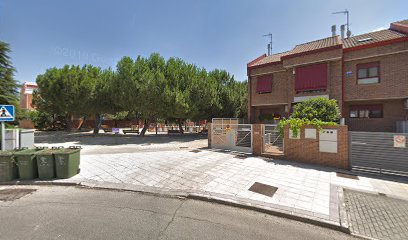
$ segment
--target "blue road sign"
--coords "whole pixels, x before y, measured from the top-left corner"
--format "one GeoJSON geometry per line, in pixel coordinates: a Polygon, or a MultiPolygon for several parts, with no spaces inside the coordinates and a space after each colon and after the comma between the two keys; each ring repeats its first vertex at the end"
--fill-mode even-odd
{"type": "Polygon", "coordinates": [[[12,105],[0,105],[0,122],[9,121],[14,121],[15,119],[15,115],[14,106],[12,105]]]}

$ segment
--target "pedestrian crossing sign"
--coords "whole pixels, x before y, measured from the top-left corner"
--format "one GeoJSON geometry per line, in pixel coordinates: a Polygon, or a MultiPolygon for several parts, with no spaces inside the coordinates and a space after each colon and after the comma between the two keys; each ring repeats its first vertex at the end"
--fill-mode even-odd
{"type": "Polygon", "coordinates": [[[15,115],[14,106],[12,105],[0,105],[0,122],[5,121],[14,121],[15,119],[15,115]]]}

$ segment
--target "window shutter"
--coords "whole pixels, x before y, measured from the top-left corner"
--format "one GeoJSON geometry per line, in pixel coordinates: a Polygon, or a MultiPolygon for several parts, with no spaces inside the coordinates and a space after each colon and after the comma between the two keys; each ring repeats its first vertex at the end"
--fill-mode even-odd
{"type": "Polygon", "coordinates": [[[300,91],[323,90],[327,89],[328,71],[328,67],[326,63],[321,64],[317,64],[308,66],[298,67],[296,68],[295,83],[295,90],[299,92],[300,91]]]}
{"type": "Polygon", "coordinates": [[[257,83],[256,92],[259,93],[267,93],[272,91],[272,81],[273,75],[268,75],[264,76],[261,76],[257,77],[257,83]]]}

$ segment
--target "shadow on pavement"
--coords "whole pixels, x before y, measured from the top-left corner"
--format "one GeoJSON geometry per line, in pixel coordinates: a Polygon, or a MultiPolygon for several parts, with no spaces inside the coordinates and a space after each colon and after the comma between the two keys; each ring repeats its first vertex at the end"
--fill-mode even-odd
{"type": "Polygon", "coordinates": [[[109,133],[100,133],[97,135],[87,132],[76,132],[54,131],[35,132],[35,144],[63,144],[69,142],[74,142],[80,145],[100,145],[111,146],[125,144],[138,144],[142,145],[159,144],[167,144],[175,142],[180,143],[186,143],[195,141],[200,140],[207,139],[207,135],[195,134],[191,134],[187,133],[182,135],[178,135],[158,134],[159,135],[152,134],[146,135],[142,137],[136,134],[131,134],[127,135],[119,134],[117,135],[109,133]]]}

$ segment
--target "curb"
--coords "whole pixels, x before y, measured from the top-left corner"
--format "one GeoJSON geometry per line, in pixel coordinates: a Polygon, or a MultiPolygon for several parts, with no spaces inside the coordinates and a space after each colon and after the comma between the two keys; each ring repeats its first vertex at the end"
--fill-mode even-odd
{"type": "MultiPolygon", "coordinates": [[[[278,205],[274,207],[269,207],[265,206],[259,201],[235,197],[228,195],[218,194],[201,191],[191,191],[168,189],[153,187],[140,186],[131,184],[112,183],[93,181],[82,179],[78,179],[75,181],[63,181],[59,182],[51,181],[23,181],[1,182],[0,185],[24,185],[55,186],[71,186],[83,188],[102,190],[133,192],[173,198],[182,198],[202,201],[230,206],[243,209],[249,210],[298,221],[350,234],[347,221],[344,221],[344,215],[342,215],[342,211],[340,211],[340,223],[301,213],[304,211],[295,212],[292,208],[278,205]]],[[[339,208],[341,208],[340,203],[344,205],[344,201],[339,202],[339,208]]],[[[339,188],[339,191],[342,195],[343,190],[339,188]]]]}

